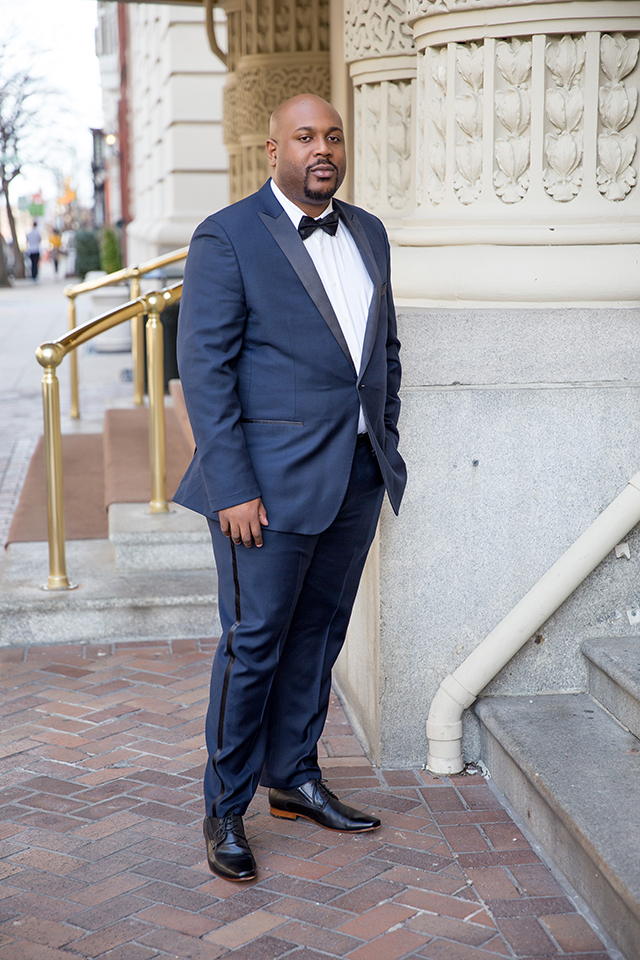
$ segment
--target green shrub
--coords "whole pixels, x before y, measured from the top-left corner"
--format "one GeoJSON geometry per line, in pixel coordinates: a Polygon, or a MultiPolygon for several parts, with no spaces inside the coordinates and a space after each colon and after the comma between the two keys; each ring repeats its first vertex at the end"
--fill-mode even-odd
{"type": "Polygon", "coordinates": [[[109,274],[122,269],[122,259],[119,241],[117,234],[112,228],[106,227],[103,231],[101,241],[101,268],[109,274]]]}
{"type": "Polygon", "coordinates": [[[76,234],[76,273],[82,281],[88,272],[102,269],[101,264],[100,251],[96,232],[85,230],[79,230],[76,234]]]}

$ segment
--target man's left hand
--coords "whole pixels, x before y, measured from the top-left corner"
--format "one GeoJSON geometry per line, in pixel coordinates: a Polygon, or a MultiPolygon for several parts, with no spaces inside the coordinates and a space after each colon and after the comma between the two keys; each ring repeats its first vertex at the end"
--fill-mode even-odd
{"type": "Polygon", "coordinates": [[[236,545],[244,544],[247,548],[254,546],[263,547],[262,526],[268,526],[267,514],[260,497],[250,501],[221,510],[218,514],[221,526],[221,532],[226,536],[231,538],[236,545]]]}

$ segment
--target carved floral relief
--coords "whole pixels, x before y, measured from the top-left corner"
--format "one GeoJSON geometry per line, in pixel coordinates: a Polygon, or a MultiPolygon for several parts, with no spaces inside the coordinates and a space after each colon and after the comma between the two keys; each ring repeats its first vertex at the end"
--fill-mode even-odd
{"type": "Polygon", "coordinates": [[[241,198],[259,187],[269,174],[263,147],[240,142],[243,137],[251,140],[267,138],[269,115],[279,103],[300,92],[309,91],[328,99],[330,95],[329,34],[329,0],[241,0],[240,10],[230,11],[228,21],[230,60],[230,70],[224,89],[224,139],[234,160],[230,164],[230,192],[232,200],[241,198]],[[256,54],[261,55],[262,61],[246,60],[256,54]]]}
{"type": "Polygon", "coordinates": [[[380,212],[383,207],[388,206],[395,210],[406,208],[410,200],[411,177],[411,139],[412,81],[385,81],[358,85],[354,91],[355,115],[356,171],[356,200],[370,210],[380,212]],[[386,115],[386,126],[383,119],[386,115]]]}
{"type": "Polygon", "coordinates": [[[266,66],[242,66],[227,82],[224,93],[225,119],[225,141],[231,143],[238,140],[241,136],[255,134],[263,130],[266,138],[270,114],[278,104],[300,92],[306,90],[325,98],[330,97],[330,78],[328,68],[322,63],[312,62],[302,67],[297,63],[285,64],[277,61],[266,66]]]}
{"type": "Polygon", "coordinates": [[[256,53],[256,40],[254,22],[255,4],[255,0],[244,0],[242,16],[242,31],[243,29],[242,42],[243,52],[246,56],[256,53]]]}
{"type": "Polygon", "coordinates": [[[330,48],[330,13],[329,0],[319,0],[318,7],[318,23],[317,27],[318,35],[318,50],[328,52],[330,48]]]}
{"type": "Polygon", "coordinates": [[[411,81],[388,83],[388,149],[387,172],[387,200],[394,209],[401,209],[406,206],[409,195],[411,175],[411,123],[412,85],[411,81]]]}
{"type": "Polygon", "coordinates": [[[456,45],[457,89],[459,93],[455,101],[456,139],[455,153],[456,165],[453,183],[457,199],[464,204],[470,204],[479,197],[482,172],[482,147],[484,55],[484,47],[474,42],[456,45]]]}
{"type": "Polygon", "coordinates": [[[418,206],[423,205],[425,198],[425,172],[424,167],[426,123],[427,115],[426,105],[427,101],[426,96],[426,66],[427,58],[421,54],[417,59],[416,105],[416,125],[417,129],[416,156],[416,199],[418,206]]]}
{"type": "Polygon", "coordinates": [[[506,203],[513,204],[524,198],[529,186],[529,173],[531,146],[530,128],[531,116],[531,105],[530,96],[532,41],[523,42],[515,37],[510,41],[499,41],[496,45],[496,63],[498,75],[502,80],[501,88],[496,89],[495,100],[496,117],[506,136],[496,138],[494,146],[496,169],[493,177],[496,194],[506,203]]]}
{"type": "Polygon", "coordinates": [[[258,54],[309,52],[325,52],[329,50],[329,0],[242,0],[240,10],[233,10],[228,13],[228,40],[231,57],[230,69],[235,69],[241,56],[249,56],[258,54]]]}
{"type": "Polygon", "coordinates": [[[261,54],[270,52],[270,29],[272,18],[272,5],[269,0],[257,0],[257,6],[256,19],[257,23],[256,38],[256,52],[261,54]]]}
{"type": "MultiPolygon", "coordinates": [[[[410,23],[422,17],[451,12],[458,12],[472,9],[508,6],[514,6],[513,0],[406,0],[406,19],[410,23]]],[[[524,0],[525,4],[535,2],[537,0],[524,0]]]]}
{"type": "Polygon", "coordinates": [[[296,50],[302,52],[308,51],[312,49],[313,35],[313,0],[297,0],[295,9],[296,11],[296,50]]]}
{"type": "Polygon", "coordinates": [[[610,35],[603,34],[600,43],[600,64],[603,80],[599,89],[599,115],[601,132],[598,137],[598,152],[597,183],[601,194],[609,200],[619,201],[624,199],[636,183],[637,173],[632,164],[637,148],[637,137],[628,132],[623,133],[635,116],[638,103],[638,89],[634,86],[628,86],[624,81],[634,69],[638,61],[640,41],[636,38],[626,38],[621,34],[610,35]]]}
{"type": "Polygon", "coordinates": [[[274,0],[274,46],[275,52],[285,52],[291,50],[291,8],[287,0],[274,0]]]}
{"type": "Polygon", "coordinates": [[[345,0],[345,55],[347,63],[373,57],[394,55],[413,52],[414,48],[412,32],[405,22],[405,5],[403,0],[345,0]]]}
{"type": "Polygon", "coordinates": [[[546,93],[546,115],[554,131],[545,136],[545,153],[548,164],[543,177],[544,186],[550,196],[561,202],[571,201],[578,193],[583,181],[582,161],[583,151],[584,78],[583,77],[586,52],[585,38],[566,35],[559,40],[547,42],[545,61],[552,81],[546,93]]]}
{"type": "Polygon", "coordinates": [[[241,12],[236,10],[227,12],[227,27],[228,57],[227,61],[229,70],[234,70],[241,56],[241,49],[242,31],[241,27],[242,21],[242,16],[241,12]]]}
{"type": "Polygon", "coordinates": [[[372,209],[376,208],[380,201],[381,173],[381,148],[382,142],[381,119],[381,83],[365,85],[363,92],[365,96],[364,111],[364,130],[365,138],[364,143],[365,149],[363,161],[365,205],[372,209]]]}
{"type": "Polygon", "coordinates": [[[428,52],[428,77],[427,75],[429,109],[427,129],[427,169],[426,186],[427,194],[432,203],[437,204],[443,200],[444,196],[446,168],[446,124],[447,102],[447,47],[431,48],[428,52]]]}

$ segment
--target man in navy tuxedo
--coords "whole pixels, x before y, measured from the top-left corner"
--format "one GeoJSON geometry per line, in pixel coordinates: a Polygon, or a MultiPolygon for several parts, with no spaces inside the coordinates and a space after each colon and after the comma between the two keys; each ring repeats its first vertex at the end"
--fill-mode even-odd
{"type": "Polygon", "coordinates": [[[332,667],[341,649],[366,556],[374,536],[385,488],[397,513],[406,480],[405,464],[397,451],[400,371],[395,316],[389,280],[389,246],[383,224],[369,213],[333,198],[344,178],[346,162],[342,121],[330,103],[305,93],[282,104],[272,115],[267,152],[273,176],[257,193],[207,218],[195,231],[186,264],[178,334],[178,360],[185,398],[198,449],[174,499],[208,518],[218,572],[219,608],[223,634],[213,662],[206,735],[209,756],[204,783],[206,812],[204,827],[209,864],[214,873],[229,880],[253,879],[257,869],[245,836],[242,817],[259,783],[269,788],[271,814],[287,818],[303,817],[325,828],[355,832],[379,827],[378,819],[341,803],[323,783],[316,747],[327,715],[332,667]]]}

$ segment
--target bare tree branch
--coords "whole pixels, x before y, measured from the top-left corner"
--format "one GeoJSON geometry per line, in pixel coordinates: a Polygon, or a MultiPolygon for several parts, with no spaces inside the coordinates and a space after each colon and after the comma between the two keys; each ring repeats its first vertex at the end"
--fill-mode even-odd
{"type": "Polygon", "coordinates": [[[15,277],[24,278],[24,261],[19,245],[15,221],[9,193],[10,184],[19,176],[25,164],[42,164],[47,158],[46,146],[38,143],[37,133],[44,127],[45,119],[50,120],[48,108],[52,99],[59,93],[47,86],[43,80],[29,70],[17,65],[18,52],[22,61],[35,62],[36,58],[34,50],[25,58],[25,50],[18,50],[15,34],[9,35],[0,40],[0,185],[4,197],[13,243],[15,277]]]}

